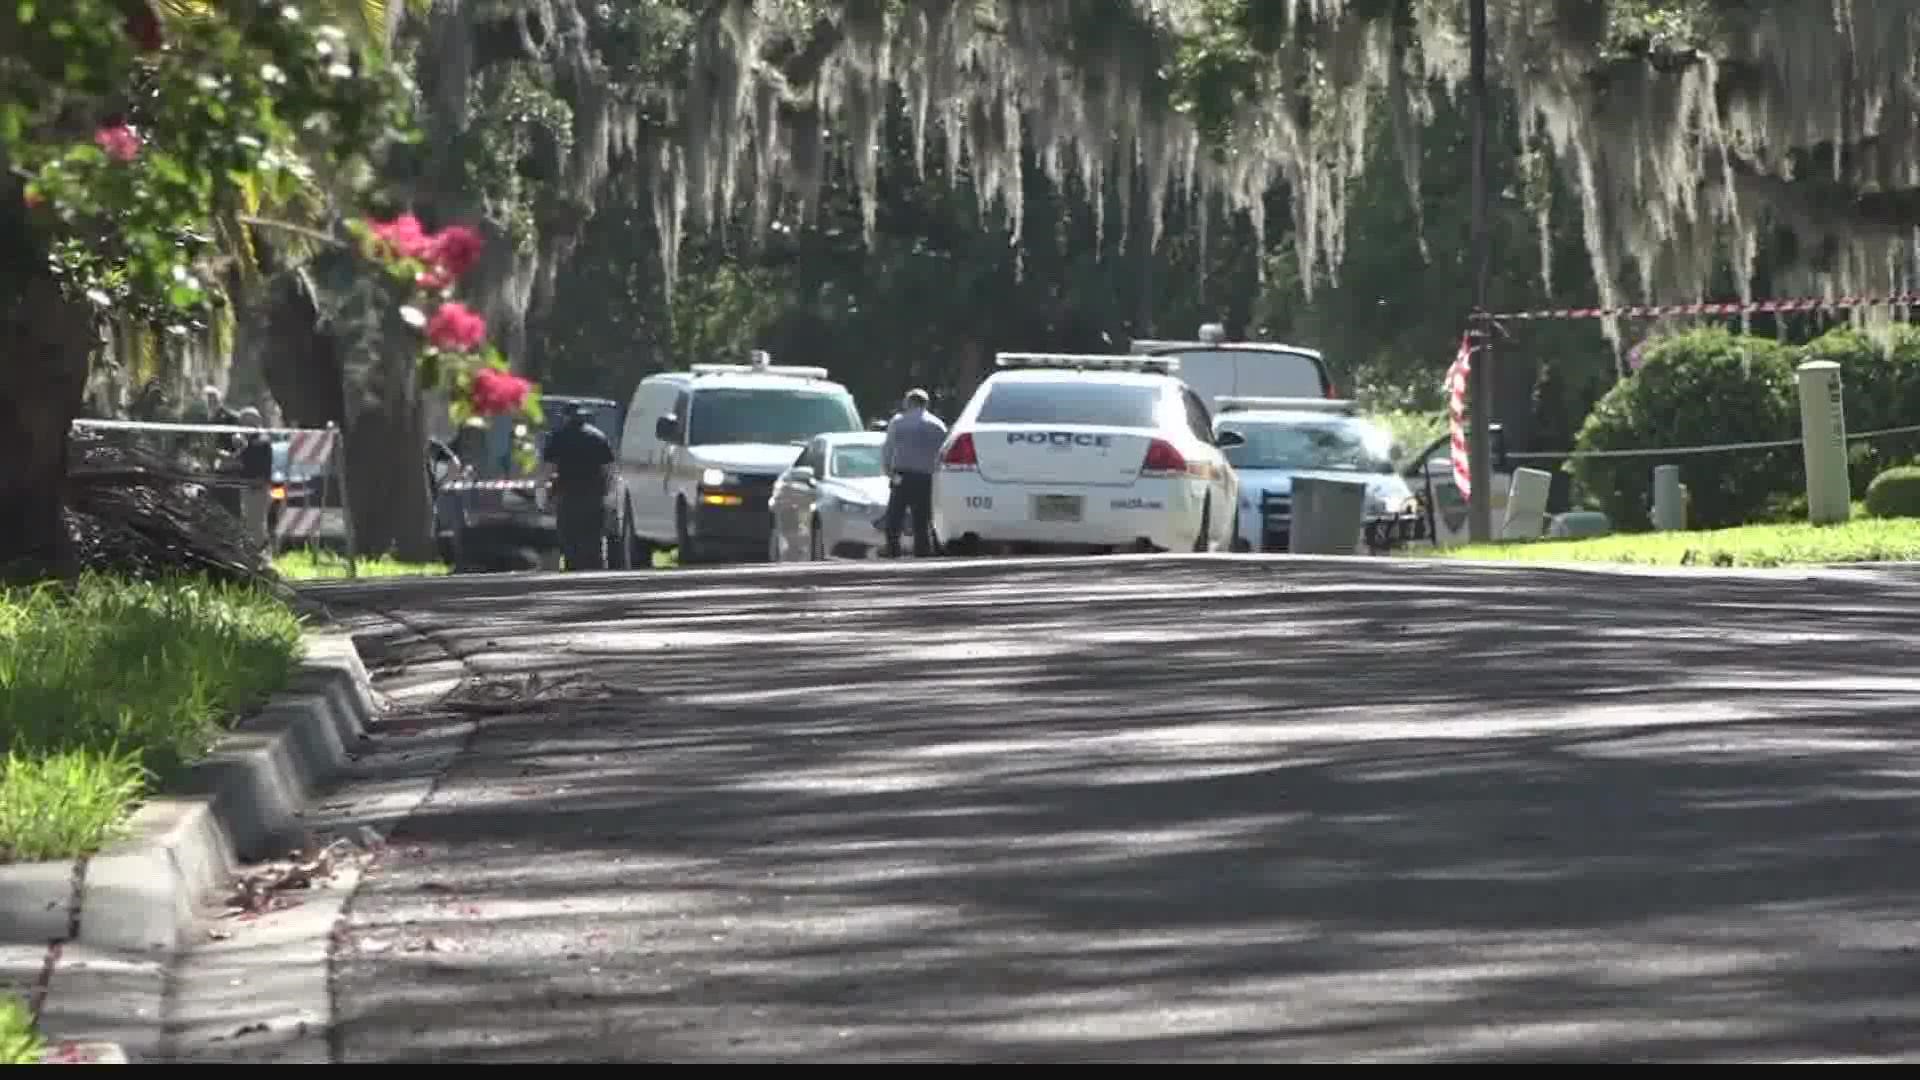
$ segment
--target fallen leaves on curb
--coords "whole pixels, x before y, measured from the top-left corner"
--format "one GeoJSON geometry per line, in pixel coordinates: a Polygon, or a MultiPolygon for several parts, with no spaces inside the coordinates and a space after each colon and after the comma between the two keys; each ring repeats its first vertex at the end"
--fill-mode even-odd
{"type": "Polygon", "coordinates": [[[241,917],[294,906],[300,901],[284,894],[294,891],[311,889],[331,879],[342,861],[353,856],[357,849],[346,839],[336,839],[323,845],[311,844],[305,849],[292,852],[287,859],[262,866],[237,879],[227,903],[226,917],[241,917]]]}
{"type": "Polygon", "coordinates": [[[502,714],[523,711],[536,704],[607,700],[614,696],[614,689],[605,683],[587,683],[581,675],[568,675],[549,679],[535,672],[524,676],[470,678],[461,682],[438,703],[437,708],[450,712],[476,714],[502,714]]]}

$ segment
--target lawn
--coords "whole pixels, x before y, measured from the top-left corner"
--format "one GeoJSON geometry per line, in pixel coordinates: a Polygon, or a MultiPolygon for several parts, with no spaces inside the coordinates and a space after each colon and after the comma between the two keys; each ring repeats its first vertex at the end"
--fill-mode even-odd
{"type": "MultiPolygon", "coordinates": [[[[342,579],[348,577],[344,556],[333,554],[317,555],[309,549],[298,549],[281,553],[274,560],[275,570],[287,581],[342,579]]],[[[404,576],[435,576],[447,574],[450,568],[439,562],[419,563],[404,562],[385,557],[362,557],[357,560],[356,568],[359,578],[374,578],[404,576]]]]}
{"type": "Polygon", "coordinates": [[[1460,546],[1431,553],[1437,557],[1494,560],[1605,562],[1653,565],[1689,565],[1766,568],[1793,565],[1920,560],[1920,518],[1856,518],[1842,525],[1814,526],[1805,523],[1758,525],[1719,530],[1615,535],[1585,539],[1460,546]]]}
{"type": "Polygon", "coordinates": [[[147,584],[90,575],[73,584],[0,593],[0,863],[62,858],[91,852],[120,834],[130,812],[149,791],[171,780],[204,756],[225,729],[289,680],[302,655],[301,627],[295,614],[280,600],[252,588],[218,585],[195,579],[147,584]]]}
{"type": "Polygon", "coordinates": [[[0,1065],[37,1064],[41,1061],[43,1043],[35,1028],[32,1017],[25,1003],[10,997],[0,996],[0,1065]]]}

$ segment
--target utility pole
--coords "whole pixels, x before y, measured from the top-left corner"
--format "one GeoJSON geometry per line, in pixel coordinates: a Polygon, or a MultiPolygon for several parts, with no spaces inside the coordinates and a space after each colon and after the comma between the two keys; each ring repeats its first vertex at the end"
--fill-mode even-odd
{"type": "MultiPolygon", "coordinates": [[[[1490,232],[1488,183],[1489,115],[1492,109],[1487,80],[1488,50],[1487,0],[1468,0],[1470,42],[1471,142],[1472,149],[1471,182],[1470,256],[1475,314],[1487,311],[1490,261],[1490,232]]],[[[1492,474],[1490,424],[1492,420],[1492,365],[1491,336],[1482,336],[1471,364],[1469,383],[1469,530],[1471,542],[1485,543],[1493,539],[1491,504],[1492,474]]],[[[1469,328],[1478,332],[1488,328],[1475,320],[1469,328]]]]}

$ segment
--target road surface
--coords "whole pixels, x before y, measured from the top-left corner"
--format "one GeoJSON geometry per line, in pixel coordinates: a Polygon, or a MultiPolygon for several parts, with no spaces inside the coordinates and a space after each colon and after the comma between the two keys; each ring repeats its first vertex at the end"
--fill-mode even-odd
{"type": "Polygon", "coordinates": [[[402,706],[329,812],[328,827],[392,832],[336,938],[334,1051],[339,1061],[1524,1061],[1898,1059],[1920,1056],[1920,748],[1915,748],[1914,587],[1867,577],[1633,575],[1388,561],[1178,557],[467,580],[332,588],[318,593],[367,632],[366,653],[402,706]],[[397,822],[393,793],[451,762],[421,805],[397,822]]]}

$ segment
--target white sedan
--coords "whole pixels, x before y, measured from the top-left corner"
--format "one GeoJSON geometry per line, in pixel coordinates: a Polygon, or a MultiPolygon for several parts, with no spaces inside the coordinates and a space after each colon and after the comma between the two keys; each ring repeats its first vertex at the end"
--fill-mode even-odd
{"type": "Polygon", "coordinates": [[[1237,531],[1238,478],[1222,449],[1241,443],[1238,433],[1215,433],[1207,406],[1179,379],[1177,358],[1005,353],[995,357],[1000,369],[980,386],[952,427],[933,483],[934,527],[949,551],[1215,551],[1228,549],[1237,531]]]}
{"type": "Polygon", "coordinates": [[[884,434],[875,431],[822,434],[809,441],[793,464],[776,479],[769,498],[770,524],[767,556],[772,562],[819,561],[830,557],[865,558],[877,553],[885,538],[880,526],[889,498],[889,482],[882,467],[881,450],[884,434]]]}

